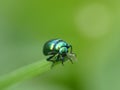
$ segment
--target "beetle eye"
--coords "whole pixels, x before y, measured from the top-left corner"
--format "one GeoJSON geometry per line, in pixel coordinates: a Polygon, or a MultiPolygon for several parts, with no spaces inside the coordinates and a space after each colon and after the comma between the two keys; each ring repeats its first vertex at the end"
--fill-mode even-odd
{"type": "Polygon", "coordinates": [[[63,47],[59,49],[59,53],[62,54],[69,52],[67,51],[69,50],[65,47],[63,47]]]}

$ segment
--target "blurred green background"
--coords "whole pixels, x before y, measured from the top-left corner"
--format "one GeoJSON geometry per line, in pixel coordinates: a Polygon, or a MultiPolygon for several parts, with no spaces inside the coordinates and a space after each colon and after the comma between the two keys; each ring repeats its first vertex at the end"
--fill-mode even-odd
{"type": "Polygon", "coordinates": [[[119,35],[120,29],[120,1],[118,0],[62,0],[56,1],[58,0],[0,0],[0,75],[3,75],[13,71],[21,67],[40,60],[46,58],[42,53],[42,48],[45,42],[50,39],[56,38],[60,38],[66,41],[71,44],[72,44],[73,48],[73,52],[77,54],[78,61],[73,64],[69,63],[65,63],[64,67],[61,65],[59,65],[55,68],[49,72],[47,72],[33,79],[14,85],[6,90],[120,90],[120,33],[119,35]]]}

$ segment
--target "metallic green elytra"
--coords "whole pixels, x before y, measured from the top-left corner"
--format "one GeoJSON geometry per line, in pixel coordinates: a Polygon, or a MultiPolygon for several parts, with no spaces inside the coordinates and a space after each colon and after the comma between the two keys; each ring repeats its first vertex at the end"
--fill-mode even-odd
{"type": "Polygon", "coordinates": [[[71,62],[72,63],[73,63],[72,60],[71,56],[75,56],[74,52],[73,54],[72,51],[72,46],[61,39],[53,39],[48,41],[44,44],[43,49],[43,54],[46,56],[51,56],[47,58],[47,61],[49,61],[53,62],[53,64],[56,62],[61,61],[62,63],[62,65],[65,60],[65,58],[69,59],[71,62]]]}

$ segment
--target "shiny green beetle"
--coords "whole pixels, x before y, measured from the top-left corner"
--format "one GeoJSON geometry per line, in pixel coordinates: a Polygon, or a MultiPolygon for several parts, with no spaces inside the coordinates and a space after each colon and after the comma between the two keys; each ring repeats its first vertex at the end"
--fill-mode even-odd
{"type": "Polygon", "coordinates": [[[44,45],[43,50],[43,54],[47,56],[51,56],[47,58],[47,61],[49,61],[53,62],[53,64],[56,62],[61,61],[62,63],[63,64],[65,60],[65,58],[69,59],[71,62],[72,63],[73,63],[71,57],[71,56],[75,56],[76,55],[72,53],[72,46],[61,39],[54,39],[47,41],[44,45]]]}

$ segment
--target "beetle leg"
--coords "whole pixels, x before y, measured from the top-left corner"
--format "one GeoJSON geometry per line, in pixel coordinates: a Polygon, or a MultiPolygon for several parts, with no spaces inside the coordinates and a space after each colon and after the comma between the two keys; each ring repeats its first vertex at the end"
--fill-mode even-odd
{"type": "Polygon", "coordinates": [[[70,61],[72,63],[73,65],[73,63],[72,59],[67,56],[67,57],[70,61]]]}
{"type": "Polygon", "coordinates": [[[58,54],[56,61],[59,61],[60,59],[60,55],[58,54]]]}
{"type": "Polygon", "coordinates": [[[61,56],[62,65],[64,65],[64,57],[61,56]]]}
{"type": "Polygon", "coordinates": [[[51,61],[52,63],[51,68],[52,70],[53,65],[54,67],[55,61],[54,60],[50,60],[56,55],[53,55],[49,57],[48,56],[47,61],[51,61]]]}
{"type": "Polygon", "coordinates": [[[53,55],[49,57],[48,56],[47,61],[49,61],[56,55],[53,55]]]}
{"type": "Polygon", "coordinates": [[[55,63],[52,59],[51,61],[53,61],[52,66],[51,64],[51,69],[52,69],[55,63]]]}

